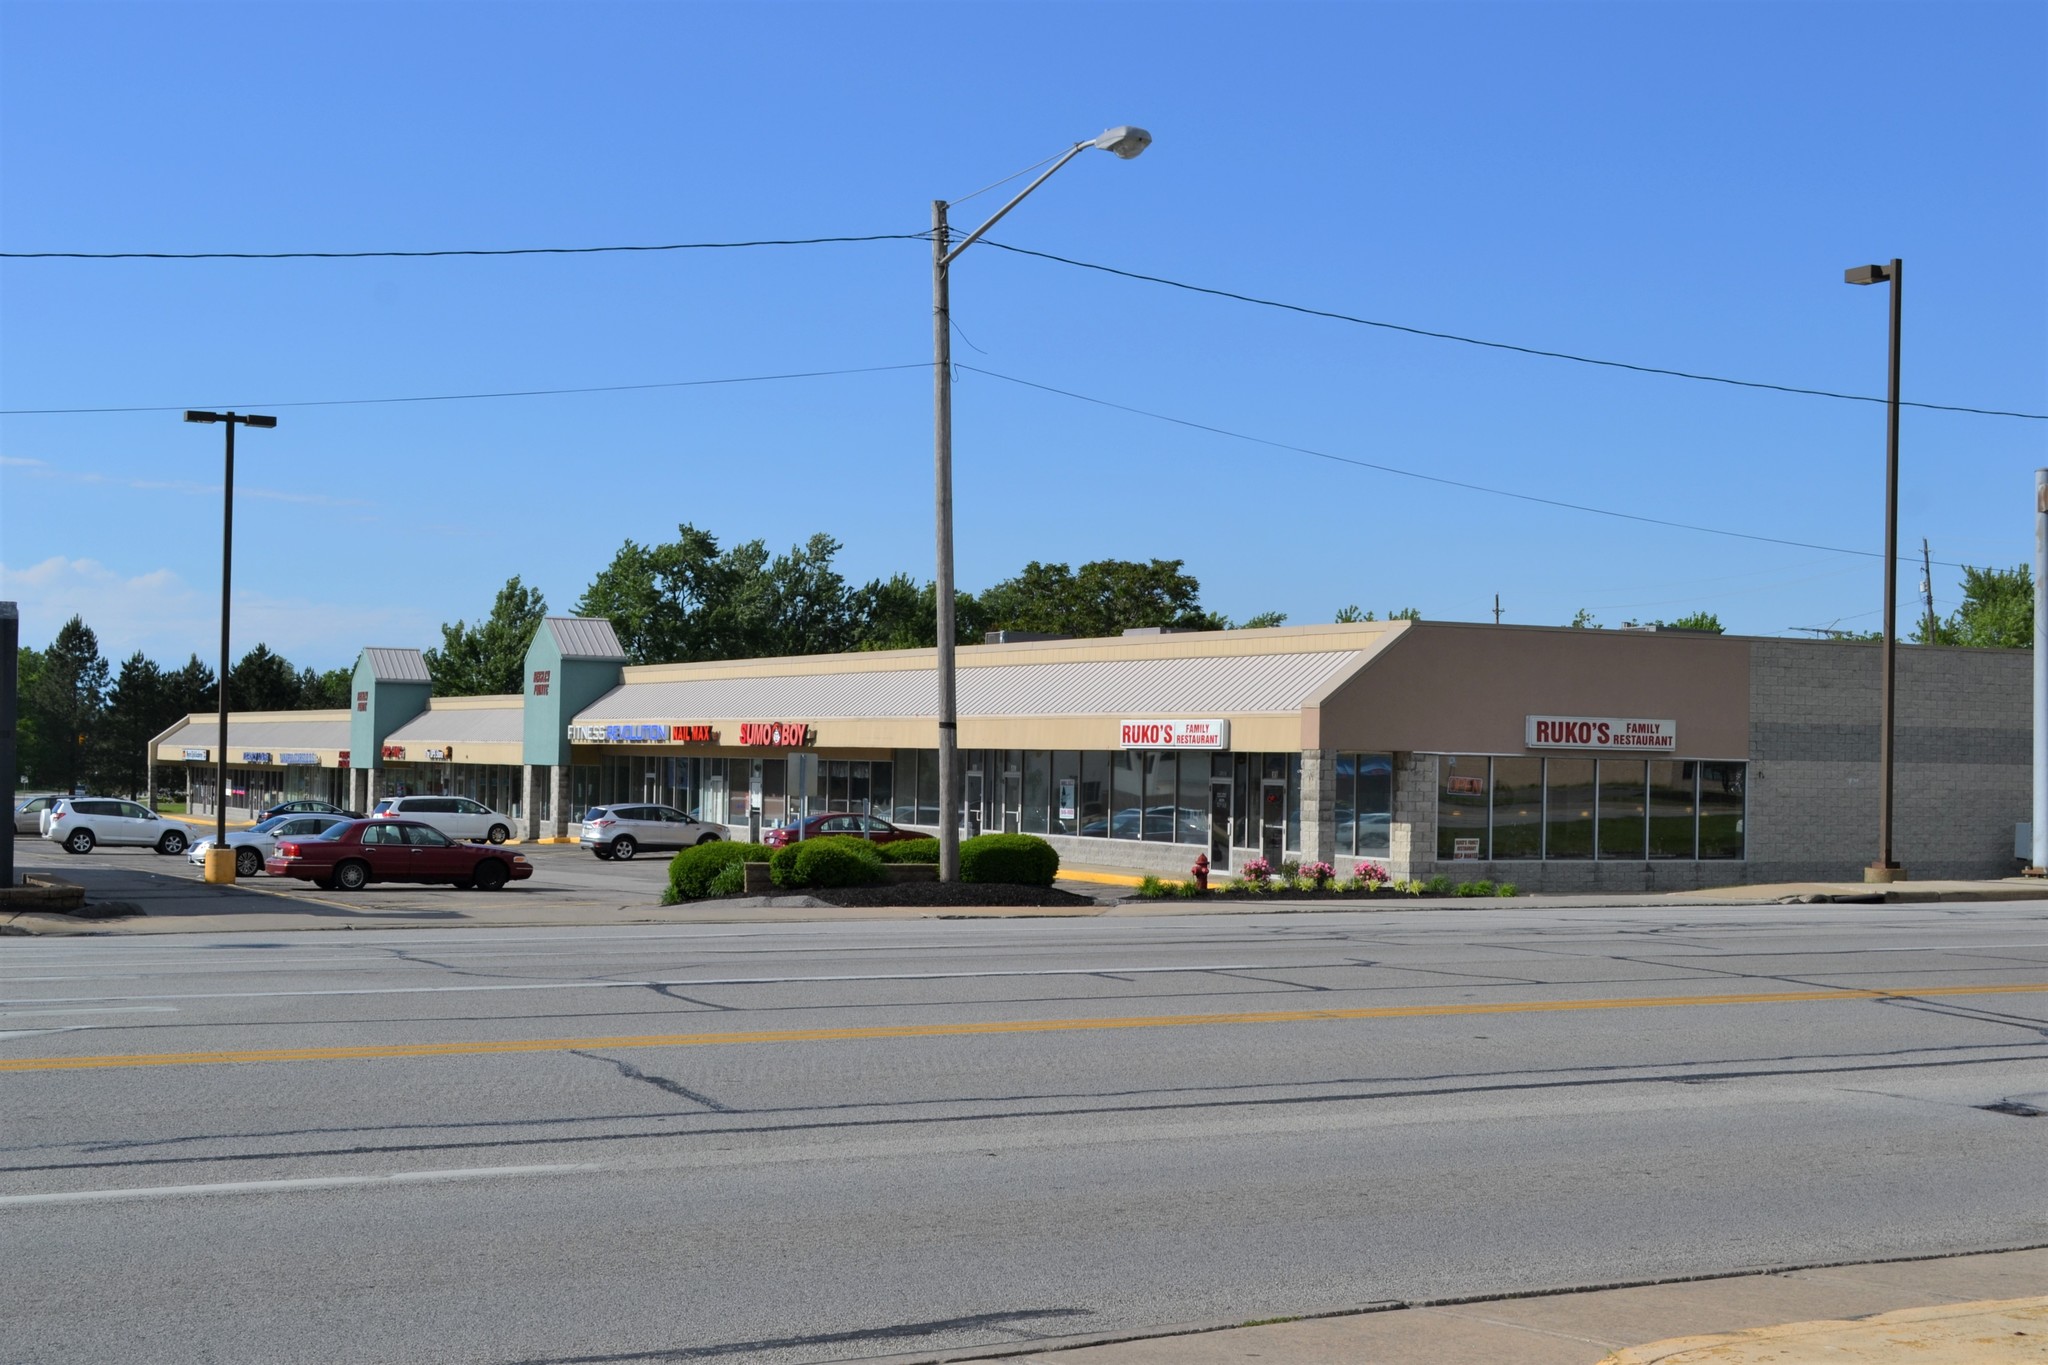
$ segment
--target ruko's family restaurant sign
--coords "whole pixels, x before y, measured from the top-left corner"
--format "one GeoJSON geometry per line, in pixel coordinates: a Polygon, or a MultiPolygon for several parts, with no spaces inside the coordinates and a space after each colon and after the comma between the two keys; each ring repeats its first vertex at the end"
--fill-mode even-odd
{"type": "Polygon", "coordinates": [[[1196,720],[1132,720],[1121,721],[1119,728],[1119,746],[1123,749],[1182,749],[1227,750],[1229,745],[1230,721],[1220,719],[1196,720]]]}
{"type": "Polygon", "coordinates": [[[1541,716],[1526,716],[1526,743],[1528,747],[1674,752],[1676,748],[1676,724],[1674,720],[1658,719],[1541,716]]]}

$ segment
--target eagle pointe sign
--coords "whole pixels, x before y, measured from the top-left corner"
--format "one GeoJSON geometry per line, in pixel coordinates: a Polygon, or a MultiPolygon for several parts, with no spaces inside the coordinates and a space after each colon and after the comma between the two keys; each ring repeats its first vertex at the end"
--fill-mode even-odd
{"type": "Polygon", "coordinates": [[[1119,744],[1121,749],[1186,749],[1227,750],[1229,746],[1230,721],[1221,719],[1193,720],[1132,720],[1121,721],[1119,729],[1119,744]]]}
{"type": "Polygon", "coordinates": [[[1526,716],[1526,745],[1532,748],[1558,748],[1674,752],[1676,748],[1676,720],[1546,716],[1526,716]]]}

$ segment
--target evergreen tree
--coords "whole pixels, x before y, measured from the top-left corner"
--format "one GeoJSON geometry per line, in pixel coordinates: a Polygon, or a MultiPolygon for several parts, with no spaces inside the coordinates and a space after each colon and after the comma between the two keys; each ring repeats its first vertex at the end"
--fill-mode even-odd
{"type": "Polygon", "coordinates": [[[39,757],[48,770],[37,773],[48,784],[66,792],[79,787],[87,776],[90,747],[104,714],[109,678],[109,666],[100,654],[95,633],[75,614],[61,629],[41,658],[33,692],[23,695],[21,709],[32,713],[43,753],[39,757]]]}
{"type": "Polygon", "coordinates": [[[165,692],[172,714],[202,713],[211,714],[217,711],[218,701],[215,676],[208,666],[194,653],[185,665],[175,671],[164,673],[165,692]]]}
{"type": "Polygon", "coordinates": [[[230,711],[279,711],[299,709],[303,687],[299,673],[285,658],[270,651],[265,644],[259,642],[232,667],[227,686],[230,711]]]}
{"type": "Polygon", "coordinates": [[[139,797],[147,785],[149,741],[179,717],[160,668],[138,651],[124,662],[107,697],[106,714],[97,738],[94,767],[95,784],[105,789],[123,792],[133,799],[139,797]]]}

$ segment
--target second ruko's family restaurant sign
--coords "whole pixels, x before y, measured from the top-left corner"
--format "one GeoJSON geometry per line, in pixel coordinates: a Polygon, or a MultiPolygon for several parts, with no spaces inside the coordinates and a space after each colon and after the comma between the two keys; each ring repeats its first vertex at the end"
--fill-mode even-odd
{"type": "Polygon", "coordinates": [[[643,724],[572,724],[567,727],[568,738],[573,742],[590,743],[717,743],[718,732],[709,724],[647,723],[643,724]]]}
{"type": "Polygon", "coordinates": [[[1673,752],[1676,748],[1676,725],[1675,720],[1545,716],[1526,717],[1528,747],[1673,752]]]}
{"type": "Polygon", "coordinates": [[[1188,749],[1225,750],[1229,748],[1229,721],[1218,719],[1203,720],[1123,720],[1119,728],[1119,746],[1123,749],[1188,749]]]}

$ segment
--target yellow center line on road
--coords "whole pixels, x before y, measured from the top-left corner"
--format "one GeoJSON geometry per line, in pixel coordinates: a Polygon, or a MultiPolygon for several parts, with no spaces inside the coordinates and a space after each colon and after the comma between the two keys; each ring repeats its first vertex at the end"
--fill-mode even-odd
{"type": "Polygon", "coordinates": [[[1551,1001],[1530,1001],[1121,1017],[1054,1019],[727,1032],[193,1052],[0,1059],[0,1073],[281,1062],[331,1061],[558,1052],[597,1048],[649,1048],[958,1037],[1137,1029],[1670,1008],[1818,1003],[2048,992],[2048,983],[2009,983],[1912,989],[1861,989],[1551,1001]]]}

